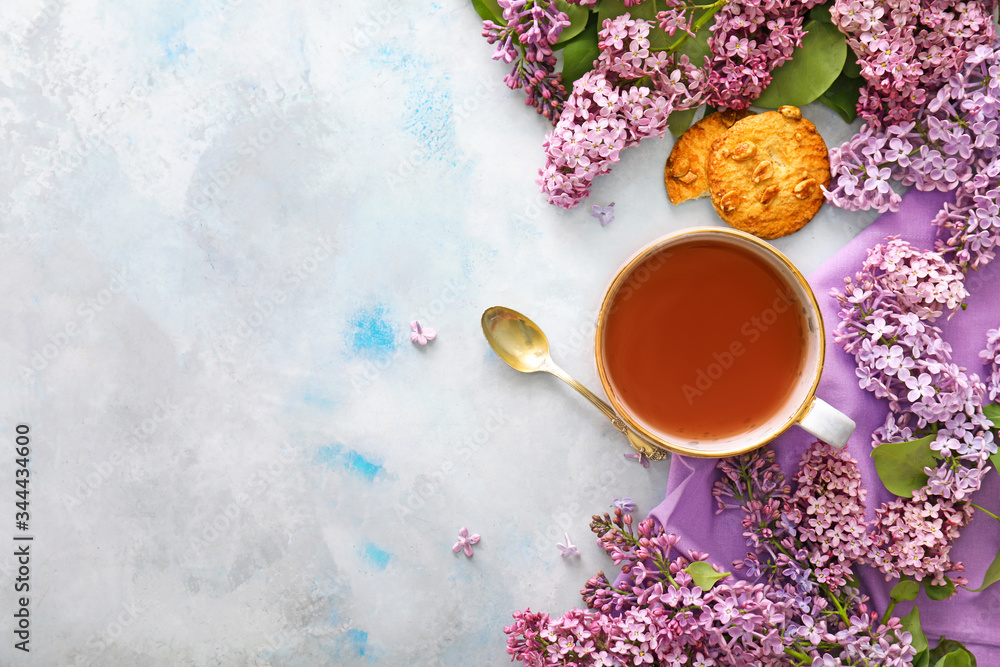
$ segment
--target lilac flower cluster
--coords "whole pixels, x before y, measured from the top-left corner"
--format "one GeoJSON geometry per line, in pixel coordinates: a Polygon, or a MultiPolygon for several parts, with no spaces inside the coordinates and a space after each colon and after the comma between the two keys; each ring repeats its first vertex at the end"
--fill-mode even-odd
{"type": "Polygon", "coordinates": [[[986,384],[988,400],[995,403],[1000,397],[1000,328],[996,329],[992,329],[987,332],[987,346],[979,355],[990,368],[991,372],[986,384]]]}
{"type": "Polygon", "coordinates": [[[650,30],[657,29],[649,20],[631,18],[627,13],[606,22],[599,34],[600,55],[595,68],[577,80],[554,129],[545,139],[546,164],[539,172],[538,183],[550,202],[564,208],[571,208],[589,195],[591,182],[597,175],[609,172],[619,160],[621,151],[651,136],[662,137],[667,128],[667,118],[673,110],[698,107],[702,102],[703,72],[691,64],[686,56],[667,55],[665,51],[650,51],[650,30]]]}
{"type": "Polygon", "coordinates": [[[897,210],[902,197],[889,186],[892,180],[923,190],[957,191],[955,204],[946,204],[933,221],[938,230],[937,250],[964,268],[979,268],[993,259],[1000,239],[1000,143],[997,138],[1000,127],[1000,47],[981,45],[964,57],[964,68],[956,72],[936,92],[925,99],[912,119],[881,127],[870,121],[848,142],[830,151],[833,186],[825,195],[836,205],[849,210],[874,208],[880,211],[897,210]]]}
{"type": "Polygon", "coordinates": [[[848,38],[848,43],[858,57],[861,73],[867,84],[863,89],[858,106],[859,113],[871,126],[879,128],[916,120],[924,103],[944,82],[961,69],[967,56],[979,46],[991,43],[994,35],[992,16],[996,4],[995,0],[834,0],[830,7],[832,20],[848,38]]]}
{"type": "Polygon", "coordinates": [[[704,561],[708,554],[691,552],[685,556],[675,552],[679,537],[665,533],[647,518],[633,528],[632,516],[617,510],[614,516],[594,517],[592,528],[607,551],[627,575],[625,583],[611,584],[602,572],[589,580],[582,592],[589,610],[575,609],[556,619],[527,611],[514,613],[515,623],[507,628],[509,654],[527,665],[692,665],[787,665],[782,636],[792,617],[791,602],[773,594],[776,590],[765,584],[755,584],[720,574],[722,579],[706,590],[696,584],[688,570],[692,563],[704,561]]]}
{"type": "Polygon", "coordinates": [[[794,49],[800,45],[805,32],[803,28],[804,16],[811,8],[826,0],[744,0],[725,4],[716,15],[708,42],[711,54],[707,67],[708,104],[742,110],[748,108],[770,83],[772,70],[791,59],[794,49]]]}
{"type": "Polygon", "coordinates": [[[846,455],[818,442],[807,451],[799,477],[799,489],[792,495],[770,449],[719,462],[724,474],[714,492],[723,508],[742,509],[745,535],[754,550],[740,566],[754,581],[738,578],[707,562],[708,553],[678,550],[679,536],[667,533],[650,518],[637,522],[620,510],[593,518],[591,528],[621,573],[613,583],[600,571],[581,591],[588,610],[575,609],[557,618],[527,610],[513,614],[516,622],[506,628],[509,655],[527,665],[617,666],[622,665],[813,667],[870,664],[910,667],[915,651],[898,618],[879,618],[853,584],[850,565],[858,560],[851,546],[864,503],[854,462],[846,455]]]}
{"type": "Polygon", "coordinates": [[[785,630],[786,654],[813,660],[795,663],[816,666],[856,664],[909,665],[915,653],[909,633],[903,633],[899,619],[889,617],[881,619],[870,607],[868,597],[857,590],[852,565],[866,563],[870,541],[863,515],[865,494],[855,460],[846,452],[817,441],[804,452],[796,477],[797,489],[792,493],[770,447],[718,462],[722,475],[712,490],[721,512],[735,507],[744,510],[743,528],[748,547],[753,549],[743,561],[734,562],[733,567],[751,577],[763,578],[778,589],[777,596],[792,602],[794,617],[785,630]]]}
{"type": "Polygon", "coordinates": [[[855,278],[846,278],[844,291],[832,291],[841,306],[840,321],[833,333],[834,340],[857,359],[859,386],[888,401],[890,411],[885,424],[873,433],[873,446],[931,436],[930,449],[942,462],[935,468],[925,468],[928,483],[911,497],[898,499],[879,508],[869,558],[888,578],[906,576],[944,585],[947,573],[962,571],[962,564],[950,561],[950,545],[971,517],[970,496],[980,488],[990,455],[998,450],[983,410],[987,387],[977,377],[951,361],[951,348],[933,321],[960,306],[967,295],[962,271],[936,251],[921,251],[895,237],[873,247],[855,278]]]}
{"type": "Polygon", "coordinates": [[[482,34],[490,44],[497,44],[492,58],[513,64],[513,70],[503,79],[510,89],[524,89],[526,93],[526,104],[535,107],[538,112],[555,123],[566,97],[566,91],[561,79],[561,74],[555,72],[556,60],[552,47],[557,43],[564,28],[571,25],[567,14],[559,10],[554,0],[497,0],[507,25],[499,25],[489,20],[484,21],[482,34]]]}
{"type": "Polygon", "coordinates": [[[806,559],[812,570],[814,581],[838,589],[844,587],[853,579],[852,564],[863,560],[871,548],[871,538],[863,521],[867,491],[861,484],[861,476],[855,461],[847,452],[817,443],[805,453],[795,478],[797,489],[790,497],[785,522],[792,537],[797,539],[807,553],[806,559]]]}

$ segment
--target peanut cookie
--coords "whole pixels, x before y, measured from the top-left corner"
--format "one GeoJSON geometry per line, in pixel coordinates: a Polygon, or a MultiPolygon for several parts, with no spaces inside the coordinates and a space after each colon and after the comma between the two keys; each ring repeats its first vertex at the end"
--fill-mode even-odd
{"type": "Polygon", "coordinates": [[[830,166],[827,147],[812,122],[803,118],[798,107],[784,106],[777,111],[767,112],[740,120],[713,143],[707,162],[708,184],[713,205],[722,219],[732,226],[765,239],[773,239],[793,233],[805,225],[818,211],[825,199],[821,188],[830,182],[830,166]]]}
{"type": "Polygon", "coordinates": [[[709,196],[706,168],[706,160],[713,142],[741,119],[755,113],[751,111],[725,110],[710,114],[690,127],[677,140],[666,163],[664,178],[669,199],[674,205],[690,199],[709,196]]]}

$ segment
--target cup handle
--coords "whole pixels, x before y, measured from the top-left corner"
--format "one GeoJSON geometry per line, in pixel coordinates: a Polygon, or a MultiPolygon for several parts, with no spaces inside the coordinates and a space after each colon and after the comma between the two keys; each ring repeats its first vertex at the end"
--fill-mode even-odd
{"type": "Polygon", "coordinates": [[[818,397],[814,397],[807,410],[799,420],[798,425],[813,435],[836,448],[841,449],[845,447],[856,426],[853,420],[818,397]]]}

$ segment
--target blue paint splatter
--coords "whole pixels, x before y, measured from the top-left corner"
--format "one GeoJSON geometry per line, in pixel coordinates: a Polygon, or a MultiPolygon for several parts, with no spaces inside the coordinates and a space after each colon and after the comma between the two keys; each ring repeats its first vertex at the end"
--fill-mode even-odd
{"type": "Polygon", "coordinates": [[[395,71],[404,73],[407,92],[404,102],[406,113],[403,119],[403,127],[418,140],[427,158],[454,159],[456,150],[452,103],[450,91],[440,83],[438,69],[431,66],[417,54],[397,51],[392,45],[382,44],[373,54],[371,61],[374,66],[387,66],[395,71]]]}
{"type": "Polygon", "coordinates": [[[365,560],[372,564],[378,569],[383,570],[387,567],[392,556],[392,554],[379,548],[371,543],[365,543],[362,549],[362,555],[365,560]]]}
{"type": "Polygon", "coordinates": [[[330,399],[325,397],[307,393],[302,396],[302,402],[308,405],[312,405],[321,408],[329,408],[334,404],[330,399]]]}
{"type": "Polygon", "coordinates": [[[382,470],[382,466],[365,457],[361,454],[338,443],[335,443],[318,448],[315,459],[330,468],[341,468],[372,483],[382,470]]]}
{"type": "Polygon", "coordinates": [[[349,324],[349,342],[355,353],[372,357],[384,357],[390,355],[400,344],[390,318],[387,308],[380,304],[374,306],[357,310],[352,317],[349,324]]]}
{"type": "Polygon", "coordinates": [[[192,50],[185,44],[181,42],[172,42],[164,45],[166,58],[169,62],[176,62],[183,55],[192,53],[192,50]]]}
{"type": "Polygon", "coordinates": [[[349,629],[345,635],[345,638],[349,644],[357,654],[362,656],[365,655],[368,648],[368,633],[366,632],[354,629],[349,629]]]}

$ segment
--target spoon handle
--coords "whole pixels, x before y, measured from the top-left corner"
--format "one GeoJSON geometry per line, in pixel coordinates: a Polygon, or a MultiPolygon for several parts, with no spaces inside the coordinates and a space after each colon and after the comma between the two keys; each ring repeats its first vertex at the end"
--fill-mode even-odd
{"type": "Polygon", "coordinates": [[[575,389],[586,398],[606,416],[617,430],[626,435],[630,443],[637,452],[645,455],[652,460],[661,460],[666,457],[666,453],[648,443],[640,436],[629,429],[625,421],[614,412],[613,408],[578,381],[566,373],[556,365],[550,361],[542,369],[561,379],[575,389]]]}

